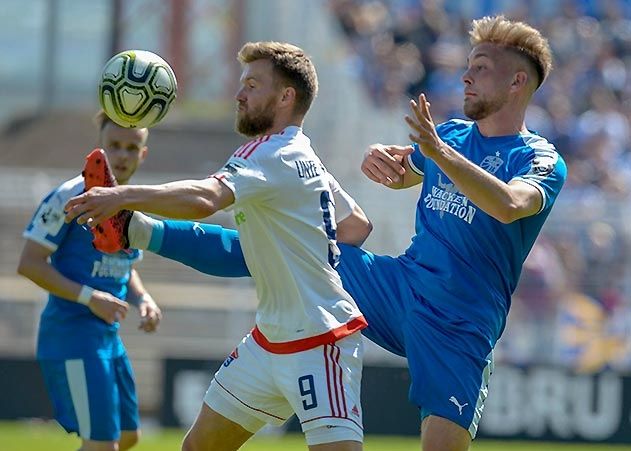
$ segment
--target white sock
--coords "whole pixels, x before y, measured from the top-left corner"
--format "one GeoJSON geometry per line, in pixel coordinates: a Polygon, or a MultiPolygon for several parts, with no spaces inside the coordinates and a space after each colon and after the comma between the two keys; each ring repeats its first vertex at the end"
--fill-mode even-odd
{"type": "Polygon", "coordinates": [[[129,243],[129,247],[135,249],[147,249],[149,245],[154,227],[154,225],[159,221],[140,212],[134,212],[131,219],[128,227],[127,236],[129,243]]]}

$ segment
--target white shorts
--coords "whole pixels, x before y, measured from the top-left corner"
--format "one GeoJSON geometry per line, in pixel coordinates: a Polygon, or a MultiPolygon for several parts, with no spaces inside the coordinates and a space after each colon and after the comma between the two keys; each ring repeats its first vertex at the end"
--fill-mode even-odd
{"type": "Polygon", "coordinates": [[[204,402],[215,411],[254,433],[266,424],[281,425],[295,412],[310,445],[348,440],[363,441],[362,415],[360,396],[363,349],[361,333],[357,332],[335,343],[292,354],[273,354],[260,347],[249,333],[228,357],[216,373],[204,398],[204,402]]]}

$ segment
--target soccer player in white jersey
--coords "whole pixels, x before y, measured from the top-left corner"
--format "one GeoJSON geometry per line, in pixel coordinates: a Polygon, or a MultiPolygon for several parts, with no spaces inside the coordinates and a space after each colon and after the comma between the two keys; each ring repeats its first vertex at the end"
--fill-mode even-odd
{"type": "Polygon", "coordinates": [[[95,188],[69,201],[66,206],[68,218],[95,226],[123,209],[149,212],[172,218],[204,218],[221,209],[231,208],[240,234],[244,254],[255,281],[259,301],[255,327],[229,356],[212,380],[198,417],[184,439],[183,450],[236,450],[266,423],[281,424],[296,412],[311,450],[360,450],[363,439],[360,385],[363,355],[360,332],[367,324],[352,298],[344,289],[335,269],[339,255],[336,239],[338,227],[348,243],[361,244],[371,231],[371,225],[361,210],[325,169],[302,130],[303,120],[317,92],[317,79],[314,66],[303,50],[287,43],[259,42],[245,44],[237,56],[244,67],[237,96],[237,130],[253,140],[238,148],[223,168],[207,179],[179,181],[155,186],[121,186],[113,188],[95,188]]]}
{"type": "MultiPolygon", "coordinates": [[[[127,450],[137,442],[139,437],[139,416],[134,381],[130,363],[118,332],[120,320],[125,317],[129,304],[137,305],[142,318],[140,328],[147,332],[155,331],[161,318],[160,310],[144,287],[133,265],[143,256],[139,251],[121,252],[106,254],[93,248],[90,230],[74,221],[64,223],[64,205],[68,199],[84,191],[84,178],[80,175],[60,185],[44,198],[24,233],[26,240],[17,271],[49,292],[49,300],[40,317],[37,345],[37,356],[54,410],[55,418],[66,431],[77,433],[82,440],[81,450],[127,450]]],[[[113,173],[119,184],[127,183],[147,154],[147,129],[128,129],[117,126],[101,112],[96,120],[99,131],[99,143],[111,160],[113,173]]]]}

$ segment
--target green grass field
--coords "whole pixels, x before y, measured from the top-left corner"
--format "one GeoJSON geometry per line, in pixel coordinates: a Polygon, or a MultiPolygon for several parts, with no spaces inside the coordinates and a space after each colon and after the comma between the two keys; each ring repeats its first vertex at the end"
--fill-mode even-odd
{"type": "MultiPolygon", "coordinates": [[[[65,434],[55,423],[27,422],[0,422],[0,451],[73,451],[78,449],[79,441],[76,437],[65,434]]],[[[513,442],[483,441],[475,441],[472,451],[621,451],[631,450],[631,445],[614,446],[610,445],[588,445],[545,443],[535,442],[513,442]]],[[[245,451],[284,451],[303,450],[307,449],[302,435],[291,435],[279,437],[255,437],[241,449],[245,451]]],[[[139,445],[134,448],[135,451],[171,451],[180,449],[180,443],[184,433],[182,430],[165,430],[145,434],[139,445]]],[[[391,451],[420,450],[419,440],[415,438],[372,436],[367,436],[364,447],[365,451],[391,451]]]]}

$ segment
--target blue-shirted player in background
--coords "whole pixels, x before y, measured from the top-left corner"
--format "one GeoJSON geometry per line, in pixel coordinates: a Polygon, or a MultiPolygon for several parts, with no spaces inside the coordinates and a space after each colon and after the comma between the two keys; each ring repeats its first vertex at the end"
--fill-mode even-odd
{"type": "MultiPolygon", "coordinates": [[[[64,207],[67,200],[84,191],[84,178],[80,175],[56,187],[41,203],[24,233],[26,241],[17,271],[50,293],[48,302],[41,315],[37,345],[37,355],[57,420],[67,432],[76,432],[82,439],[81,451],[130,449],[139,439],[139,415],[132,369],[122,342],[118,334],[119,321],[125,317],[129,303],[137,306],[141,316],[140,328],[147,332],[155,331],[161,318],[160,310],[146,290],[132,265],[142,257],[138,250],[107,255],[93,248],[91,231],[75,222],[65,223],[64,207]]],[[[122,129],[101,113],[97,117],[100,146],[105,149],[112,164],[112,170],[119,184],[125,184],[146,157],[148,129],[122,129]]]]}
{"type": "MultiPolygon", "coordinates": [[[[340,274],[345,288],[354,298],[370,324],[362,333],[377,344],[408,359],[411,378],[409,399],[420,408],[422,449],[426,451],[465,451],[477,431],[487,393],[489,377],[493,368],[493,349],[504,328],[511,300],[523,263],[543,225],[566,178],[566,166],[552,144],[525,128],[525,111],[532,96],[551,70],[551,53],[547,40],[531,26],[496,16],[473,21],[470,33],[472,48],[462,80],[464,85],[464,114],[473,121],[453,120],[434,126],[424,94],[411,103],[412,116],[406,117],[414,146],[371,145],[362,164],[362,171],[372,180],[398,190],[423,183],[417,207],[416,233],[409,248],[400,257],[378,256],[356,247],[341,245],[340,274]]],[[[120,237],[119,245],[145,248],[213,275],[238,277],[248,275],[236,232],[212,225],[172,221],[157,221],[134,212],[125,236],[120,237]]]]}

